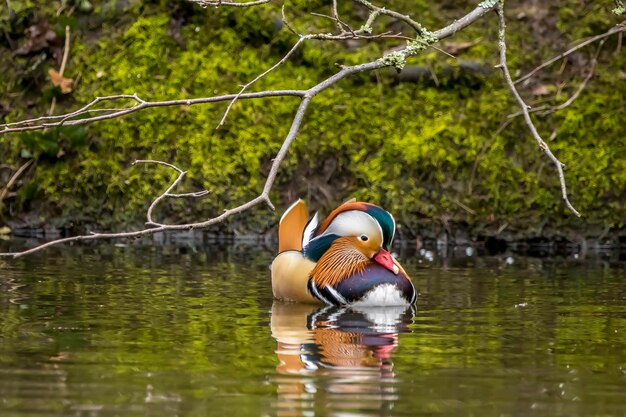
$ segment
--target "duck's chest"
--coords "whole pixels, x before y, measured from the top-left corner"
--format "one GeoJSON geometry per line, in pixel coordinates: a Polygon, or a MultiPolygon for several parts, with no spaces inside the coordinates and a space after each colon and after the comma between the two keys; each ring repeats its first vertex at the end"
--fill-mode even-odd
{"type": "Polygon", "coordinates": [[[343,279],[332,287],[319,288],[317,289],[323,297],[328,299],[333,304],[346,304],[368,306],[394,306],[411,304],[415,301],[416,295],[415,289],[409,278],[401,272],[395,274],[375,262],[366,266],[363,271],[354,274],[343,279]]]}

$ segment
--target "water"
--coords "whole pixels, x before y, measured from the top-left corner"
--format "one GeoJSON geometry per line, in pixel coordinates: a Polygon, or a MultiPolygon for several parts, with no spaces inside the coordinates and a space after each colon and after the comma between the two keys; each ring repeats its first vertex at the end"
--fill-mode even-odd
{"type": "Polygon", "coordinates": [[[421,294],[414,311],[401,309],[346,310],[276,303],[272,300],[268,267],[272,253],[252,247],[167,247],[123,248],[104,243],[94,248],[68,248],[0,264],[0,417],[50,416],[301,416],[324,415],[361,416],[626,416],[626,284],[623,264],[600,261],[544,260],[512,256],[436,261],[405,254],[404,262],[421,294]]]}

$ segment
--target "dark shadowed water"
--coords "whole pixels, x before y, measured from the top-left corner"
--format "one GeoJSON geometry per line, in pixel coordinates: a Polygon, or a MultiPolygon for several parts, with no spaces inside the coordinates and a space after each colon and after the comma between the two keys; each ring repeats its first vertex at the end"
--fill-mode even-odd
{"type": "Polygon", "coordinates": [[[95,248],[65,248],[14,261],[0,261],[0,417],[50,416],[308,416],[319,415],[366,416],[626,416],[626,273],[623,265],[600,260],[536,259],[511,256],[434,260],[428,255],[402,257],[421,294],[414,311],[395,308],[354,310],[283,304],[272,301],[268,266],[273,253],[249,247],[160,247],[124,248],[105,243],[95,248]]]}

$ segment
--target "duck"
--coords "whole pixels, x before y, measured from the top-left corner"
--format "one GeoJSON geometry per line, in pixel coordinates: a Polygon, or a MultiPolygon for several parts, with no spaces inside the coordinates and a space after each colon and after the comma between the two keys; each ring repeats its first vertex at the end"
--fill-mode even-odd
{"type": "Polygon", "coordinates": [[[405,306],[415,304],[417,293],[409,275],[390,252],[396,229],[395,220],[389,212],[374,204],[349,200],[333,210],[324,220],[320,221],[318,212],[310,219],[306,201],[299,199],[285,211],[279,222],[278,239],[278,253],[271,265],[271,279],[274,298],[282,301],[340,306],[405,306]]]}

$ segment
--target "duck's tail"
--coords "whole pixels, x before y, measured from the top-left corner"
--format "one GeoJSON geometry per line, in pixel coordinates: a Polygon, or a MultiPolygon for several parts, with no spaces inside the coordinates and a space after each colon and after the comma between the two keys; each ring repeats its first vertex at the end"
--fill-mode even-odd
{"type": "Polygon", "coordinates": [[[289,250],[293,250],[302,251],[302,241],[303,233],[308,221],[308,209],[306,203],[301,199],[299,199],[287,209],[281,218],[279,224],[279,253],[289,250]]]}

